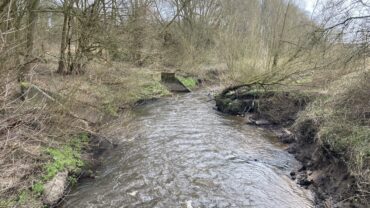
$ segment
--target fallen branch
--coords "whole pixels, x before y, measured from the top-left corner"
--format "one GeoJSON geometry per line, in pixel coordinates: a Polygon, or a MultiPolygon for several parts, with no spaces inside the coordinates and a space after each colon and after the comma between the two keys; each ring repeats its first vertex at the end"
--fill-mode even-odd
{"type": "Polygon", "coordinates": [[[254,84],[243,84],[241,85],[231,86],[225,89],[221,92],[222,97],[223,96],[230,91],[234,91],[240,88],[245,87],[250,87],[254,84]]]}

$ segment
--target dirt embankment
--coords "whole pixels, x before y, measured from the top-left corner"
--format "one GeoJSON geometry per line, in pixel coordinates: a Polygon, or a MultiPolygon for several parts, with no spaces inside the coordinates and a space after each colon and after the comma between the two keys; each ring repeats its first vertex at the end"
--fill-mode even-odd
{"type": "Polygon", "coordinates": [[[261,126],[274,132],[281,142],[290,144],[287,150],[294,155],[302,164],[301,168],[297,170],[292,170],[290,175],[292,180],[294,180],[300,185],[313,191],[316,194],[315,201],[317,207],[366,207],[365,203],[355,199],[358,192],[355,179],[351,174],[345,162],[320,141],[318,134],[321,126],[313,120],[309,119],[299,118],[299,113],[314,99],[315,95],[306,95],[296,92],[290,92],[258,90],[249,86],[240,86],[227,88],[215,98],[218,110],[228,114],[244,116],[247,124],[261,126]]]}

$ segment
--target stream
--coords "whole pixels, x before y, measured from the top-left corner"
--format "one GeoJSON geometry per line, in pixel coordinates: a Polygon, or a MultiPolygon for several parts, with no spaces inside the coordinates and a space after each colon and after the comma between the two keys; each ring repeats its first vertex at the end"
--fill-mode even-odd
{"type": "Polygon", "coordinates": [[[300,166],[293,156],[284,151],[284,147],[275,140],[266,134],[265,130],[246,125],[242,118],[222,115],[213,109],[214,103],[209,101],[206,91],[192,93],[163,99],[137,108],[133,113],[133,118],[119,129],[120,135],[117,147],[103,156],[103,165],[97,170],[97,178],[93,180],[85,180],[74,189],[65,200],[63,207],[67,208],[107,208],[111,207],[148,208],[156,207],[167,208],[217,208],[236,207],[297,208],[313,207],[312,193],[293,182],[289,176],[291,170],[300,166]]]}

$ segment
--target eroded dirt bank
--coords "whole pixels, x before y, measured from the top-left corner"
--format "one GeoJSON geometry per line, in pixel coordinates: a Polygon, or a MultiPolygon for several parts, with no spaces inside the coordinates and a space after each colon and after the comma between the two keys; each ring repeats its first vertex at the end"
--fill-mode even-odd
{"type": "Polygon", "coordinates": [[[279,138],[281,142],[289,144],[287,151],[295,156],[303,165],[298,169],[294,170],[290,173],[291,179],[302,186],[312,190],[316,194],[315,199],[315,203],[317,207],[366,207],[366,205],[356,200],[355,197],[358,193],[355,179],[351,174],[347,167],[346,163],[318,139],[318,132],[320,128],[320,124],[311,119],[299,117],[299,113],[305,110],[306,105],[313,100],[315,95],[301,94],[297,92],[267,91],[254,88],[250,86],[229,87],[216,97],[216,104],[219,111],[229,114],[243,116],[245,119],[246,124],[260,126],[271,131],[275,135],[279,138]]]}

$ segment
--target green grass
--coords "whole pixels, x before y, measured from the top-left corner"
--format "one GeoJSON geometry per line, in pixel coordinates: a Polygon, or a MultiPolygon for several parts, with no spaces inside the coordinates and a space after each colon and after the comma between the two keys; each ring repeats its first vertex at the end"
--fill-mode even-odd
{"type": "Polygon", "coordinates": [[[46,164],[44,168],[44,174],[42,178],[45,182],[51,179],[59,172],[66,170],[70,172],[78,172],[82,166],[83,167],[84,163],[81,158],[81,154],[82,148],[88,144],[89,139],[87,133],[83,133],[71,139],[69,143],[65,145],[60,148],[47,148],[46,153],[52,157],[52,161],[46,164]]]}
{"type": "Polygon", "coordinates": [[[197,86],[198,85],[198,81],[195,79],[191,77],[187,77],[177,76],[177,77],[180,81],[182,83],[189,89],[195,89],[197,86]]]}
{"type": "Polygon", "coordinates": [[[18,203],[23,204],[27,202],[27,201],[30,197],[30,195],[28,191],[25,190],[21,192],[18,197],[18,203]]]}
{"type": "MultiPolygon", "coordinates": [[[[29,190],[23,190],[15,197],[11,199],[0,199],[0,208],[8,208],[19,207],[19,206],[19,205],[27,205],[31,204],[28,202],[34,202],[35,197],[34,197],[32,192],[29,190]]],[[[23,207],[25,206],[21,206],[20,207],[23,207]]]]}
{"type": "Polygon", "coordinates": [[[4,199],[6,200],[0,200],[0,208],[8,208],[13,207],[18,203],[14,200],[4,199]]]}
{"type": "Polygon", "coordinates": [[[352,163],[351,165],[356,165],[359,167],[365,168],[363,163],[358,161],[369,160],[370,158],[370,128],[365,126],[361,126],[352,122],[344,121],[346,120],[338,118],[323,123],[321,129],[319,133],[320,137],[330,150],[335,153],[344,157],[343,159],[345,159],[352,163]]]}
{"type": "MultiPolygon", "coordinates": [[[[42,182],[38,181],[32,186],[32,192],[37,196],[41,196],[44,190],[44,184],[42,182]]],[[[20,196],[22,196],[22,193],[24,193],[23,191],[20,196]]],[[[23,198],[25,197],[21,197],[19,198],[23,198]]]]}
{"type": "Polygon", "coordinates": [[[30,87],[32,85],[28,82],[21,82],[20,84],[21,88],[22,88],[26,89],[30,87]]]}
{"type": "Polygon", "coordinates": [[[166,96],[171,94],[166,87],[164,87],[161,83],[157,82],[153,82],[147,85],[143,86],[142,90],[139,93],[139,95],[140,99],[144,99],[154,97],[161,97],[166,96]]]}
{"type": "MultiPolygon", "coordinates": [[[[40,197],[44,190],[44,184],[52,179],[60,172],[67,170],[72,173],[78,173],[85,164],[81,158],[81,153],[84,147],[88,146],[89,136],[85,133],[81,133],[81,134],[74,136],[68,143],[61,147],[57,148],[46,148],[45,153],[51,157],[50,161],[44,165],[43,169],[43,173],[40,180],[36,181],[31,188],[33,197],[40,197]]],[[[18,202],[24,201],[26,196],[24,192],[20,192],[18,202]]],[[[73,176],[69,176],[69,182],[76,182],[76,180],[73,176]]],[[[1,204],[6,202],[0,202],[1,204]]]]}
{"type": "Polygon", "coordinates": [[[119,108],[111,102],[105,102],[107,103],[103,103],[103,109],[106,114],[107,112],[107,114],[115,117],[118,116],[118,112],[119,108]]]}

